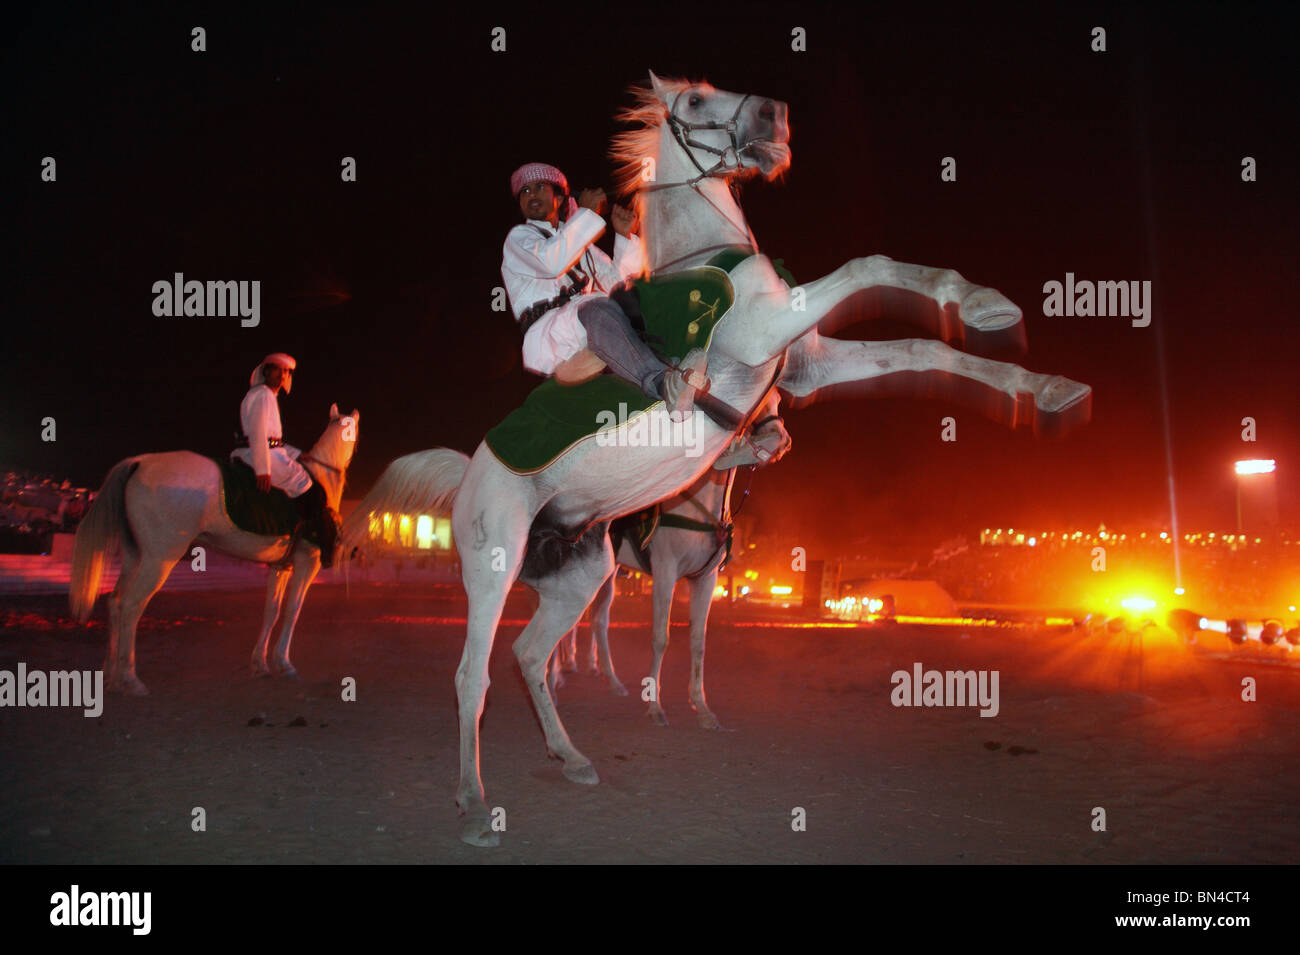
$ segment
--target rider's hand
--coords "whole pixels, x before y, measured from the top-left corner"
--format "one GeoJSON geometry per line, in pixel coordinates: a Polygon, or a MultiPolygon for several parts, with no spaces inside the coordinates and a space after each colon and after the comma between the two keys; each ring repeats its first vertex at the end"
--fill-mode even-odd
{"type": "Polygon", "coordinates": [[[270,474],[257,474],[256,479],[257,488],[260,492],[267,493],[272,489],[270,474]]]}
{"type": "Polygon", "coordinates": [[[636,223],[636,214],[631,210],[615,202],[611,214],[611,222],[616,234],[626,237],[631,233],[636,223]]]}
{"type": "Polygon", "coordinates": [[[579,196],[578,203],[580,207],[589,209],[602,215],[607,202],[607,198],[603,188],[593,188],[583,189],[579,196]]]}

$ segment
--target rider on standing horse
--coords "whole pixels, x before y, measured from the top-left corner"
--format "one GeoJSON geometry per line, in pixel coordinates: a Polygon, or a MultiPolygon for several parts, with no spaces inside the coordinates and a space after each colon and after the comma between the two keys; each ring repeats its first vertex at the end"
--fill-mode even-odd
{"type": "Polygon", "coordinates": [[[691,415],[696,391],[707,389],[705,351],[691,350],[676,369],[664,363],[633,328],[624,310],[607,295],[623,280],[643,272],[643,251],[639,239],[630,232],[635,215],[616,203],[611,217],[616,234],[614,263],[594,243],[606,226],[600,211],[605,199],[603,190],[584,190],[578,202],[569,197],[567,179],[558,168],[531,162],[513,172],[510,188],[526,221],[511,230],[504,244],[501,274],[523,334],[523,365],[538,374],[555,375],[563,384],[584,380],[600,372],[602,362],[619,376],[639,387],[648,397],[664,399],[674,421],[684,420],[691,415]]]}
{"type": "Polygon", "coordinates": [[[230,457],[251,467],[255,474],[258,490],[267,494],[273,487],[283,491],[293,502],[302,523],[304,536],[318,545],[321,551],[321,566],[326,569],[332,565],[338,525],[329,510],[324,492],[297,460],[302,451],[284,443],[277,397],[280,390],[290,394],[296,360],[284,353],[273,353],[260,362],[250,377],[250,388],[240,406],[241,429],[247,446],[235,449],[230,457]]]}

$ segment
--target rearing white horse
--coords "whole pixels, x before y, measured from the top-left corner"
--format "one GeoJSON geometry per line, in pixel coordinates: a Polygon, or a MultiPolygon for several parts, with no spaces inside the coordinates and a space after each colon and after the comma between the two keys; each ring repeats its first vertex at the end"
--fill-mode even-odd
{"type": "MultiPolygon", "coordinates": [[[[463,814],[460,838],[477,846],[496,845],[479,772],[479,724],[489,683],[488,660],[507,593],[517,578],[537,590],[541,603],[513,646],[545,735],[549,754],[564,761],[563,775],[578,783],[597,784],[597,772],[568,736],[546,686],[547,661],[614,568],[606,522],[660,501],[695,481],[728,445],[735,431],[704,417],[697,405],[700,455],[685,455],[680,447],[631,443],[622,432],[578,441],[543,469],[519,474],[504,465],[484,442],[471,459],[444,449],[421,452],[403,473],[401,497],[424,513],[453,503],[452,526],[469,601],[466,644],[455,678],[459,700],[461,776],[456,800],[463,814]]],[[[783,282],[766,256],[754,253],[730,270],[735,303],[714,329],[707,356],[712,396],[747,416],[777,386],[795,396],[873,378],[937,369],[995,395],[1012,423],[1038,425],[1043,418],[1087,419],[1091,392],[1086,385],[957,352],[939,341],[847,342],[818,337],[817,324],[856,292],[898,292],[877,296],[894,314],[920,322],[951,338],[968,328],[998,332],[1020,323],[1021,311],[998,291],[970,283],[955,271],[898,263],[880,255],[852,260],[829,276],[792,289],[783,282]]],[[[789,166],[787,106],[772,99],[720,91],[707,84],[660,80],[651,74],[651,85],[622,117],[642,126],[617,138],[615,156],[623,165],[621,185],[638,189],[650,266],[656,276],[703,265],[722,249],[757,247],[729,183],[756,173],[772,179],[789,166]]],[[[670,429],[662,402],[650,407],[651,429],[670,429]]]]}

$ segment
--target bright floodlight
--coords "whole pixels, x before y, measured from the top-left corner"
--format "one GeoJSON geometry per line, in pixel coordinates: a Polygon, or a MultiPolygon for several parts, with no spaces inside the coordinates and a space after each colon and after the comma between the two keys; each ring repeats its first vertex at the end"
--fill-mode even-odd
{"type": "Polygon", "coordinates": [[[1235,471],[1238,475],[1272,473],[1276,468],[1275,460],[1255,459],[1235,462],[1235,471]]]}
{"type": "Polygon", "coordinates": [[[1136,597],[1129,597],[1121,601],[1122,606],[1130,610],[1148,610],[1156,607],[1156,602],[1150,598],[1136,597]]]}

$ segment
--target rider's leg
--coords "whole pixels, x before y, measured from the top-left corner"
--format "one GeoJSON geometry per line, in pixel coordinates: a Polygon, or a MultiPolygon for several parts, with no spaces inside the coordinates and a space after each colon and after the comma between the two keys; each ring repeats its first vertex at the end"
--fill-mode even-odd
{"type": "Polygon", "coordinates": [[[695,349],[684,358],[678,368],[671,367],[658,358],[642,338],[636,334],[623,310],[615,302],[605,298],[593,298],[579,305],[577,315],[587,334],[588,346],[615,374],[637,385],[650,398],[664,398],[675,418],[682,419],[691,413],[696,389],[708,386],[704,376],[707,360],[704,351],[695,349]]]}
{"type": "Polygon", "coordinates": [[[329,568],[333,562],[338,528],[333,516],[329,511],[326,496],[322,487],[314,481],[308,490],[292,500],[300,517],[306,524],[306,537],[318,545],[321,551],[321,569],[329,568]]]}

